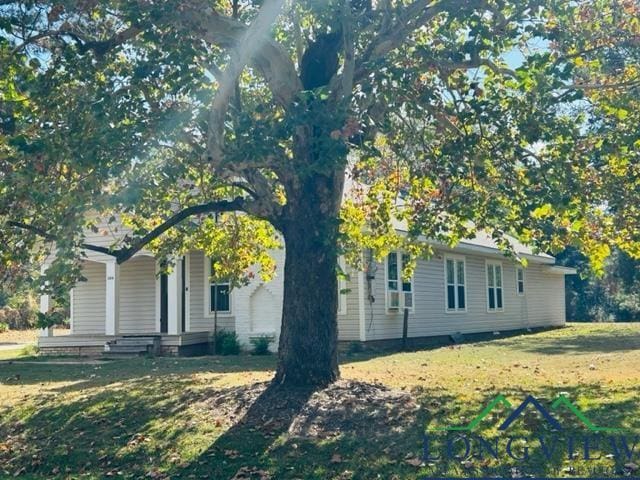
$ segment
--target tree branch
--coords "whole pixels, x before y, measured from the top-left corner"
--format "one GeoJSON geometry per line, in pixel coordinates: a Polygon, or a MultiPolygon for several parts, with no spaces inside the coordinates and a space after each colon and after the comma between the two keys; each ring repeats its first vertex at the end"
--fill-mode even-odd
{"type": "MultiPolygon", "coordinates": [[[[180,8],[177,17],[173,12],[166,20],[168,24],[182,23],[184,30],[196,36],[210,44],[225,48],[235,48],[247,30],[247,26],[240,22],[228,17],[221,15],[211,7],[204,7],[200,4],[194,5],[185,2],[180,8]]],[[[276,100],[280,105],[288,107],[302,87],[293,63],[284,47],[271,38],[267,38],[260,46],[251,49],[249,58],[251,65],[259,71],[265,79],[276,100]]]]}
{"type": "Polygon", "coordinates": [[[57,30],[47,30],[28,38],[22,43],[13,48],[11,53],[15,54],[27,46],[43,38],[52,37],[61,37],[68,36],[73,38],[83,52],[91,50],[98,54],[103,54],[112,48],[125,42],[141,33],[140,29],[134,26],[130,26],[106,40],[87,40],[82,38],[75,32],[63,29],[57,30]]]}
{"type": "MultiPolygon", "coordinates": [[[[114,249],[85,243],[81,243],[80,247],[84,249],[101,253],[114,257],[119,265],[128,260],[139,251],[152,241],[190,216],[206,213],[218,212],[244,211],[254,214],[258,214],[261,212],[249,203],[242,197],[238,197],[230,201],[224,200],[205,203],[188,207],[170,217],[161,224],[141,237],[135,238],[128,247],[118,249],[114,249]]],[[[11,227],[27,230],[47,240],[54,242],[58,240],[55,236],[38,227],[17,221],[8,221],[6,224],[11,227]]]]}
{"type": "Polygon", "coordinates": [[[348,0],[344,0],[342,16],[342,25],[344,49],[344,63],[342,77],[342,98],[349,98],[352,93],[355,67],[355,62],[353,26],[351,10],[351,2],[348,0]]]}
{"type": "Polygon", "coordinates": [[[632,80],[620,82],[604,83],[574,83],[569,85],[568,88],[579,90],[583,90],[587,91],[594,90],[620,89],[632,87],[640,86],[640,77],[632,80]]]}
{"type": "Polygon", "coordinates": [[[215,169],[223,159],[225,120],[231,99],[235,92],[235,85],[240,75],[256,49],[261,50],[260,46],[267,42],[269,32],[281,11],[284,0],[267,0],[252,23],[243,33],[240,40],[232,53],[230,61],[219,80],[218,87],[209,112],[209,120],[207,145],[209,160],[215,169]]]}
{"type": "MultiPolygon", "coordinates": [[[[55,236],[50,234],[44,230],[36,226],[27,224],[23,222],[15,221],[7,221],[6,225],[10,227],[18,228],[29,231],[47,240],[55,242],[58,239],[55,236]]],[[[99,246],[83,243],[79,245],[85,249],[109,255],[112,255],[112,250],[106,247],[99,246]]]]}
{"type": "Polygon", "coordinates": [[[143,236],[134,240],[130,246],[118,250],[113,253],[119,265],[129,259],[136,253],[149,243],[190,216],[206,213],[215,212],[225,212],[246,210],[246,200],[242,197],[238,197],[230,201],[214,201],[203,204],[188,207],[175,214],[166,220],[161,224],[143,236]]]}
{"type": "Polygon", "coordinates": [[[381,59],[404,42],[410,34],[442,13],[483,7],[495,13],[495,9],[490,8],[485,0],[441,0],[437,2],[430,0],[417,0],[405,7],[397,7],[391,14],[395,13],[397,19],[394,23],[388,19],[388,14],[385,20],[386,28],[381,29],[365,51],[357,64],[354,76],[356,80],[366,77],[370,71],[367,64],[381,59]]]}

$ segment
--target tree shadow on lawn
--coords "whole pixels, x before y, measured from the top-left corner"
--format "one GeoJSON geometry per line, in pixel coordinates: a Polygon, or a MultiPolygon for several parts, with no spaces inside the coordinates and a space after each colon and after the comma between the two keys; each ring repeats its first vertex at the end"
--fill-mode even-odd
{"type": "Polygon", "coordinates": [[[138,379],[142,380],[164,378],[170,375],[178,376],[199,373],[227,374],[232,373],[267,372],[275,370],[275,358],[268,356],[259,357],[255,356],[239,355],[241,356],[181,358],[161,357],[145,357],[106,361],[99,364],[49,364],[45,361],[30,363],[18,361],[4,363],[0,372],[0,384],[15,385],[39,384],[49,382],[73,382],[73,384],[56,389],[61,392],[79,390],[90,387],[138,379]]]}
{"type": "MultiPolygon", "coordinates": [[[[0,475],[19,475],[35,478],[61,478],[76,475],[101,478],[113,475],[128,478],[217,478],[326,478],[343,473],[347,467],[381,469],[391,472],[398,470],[385,457],[397,453],[399,459],[405,458],[404,444],[419,454],[422,420],[416,421],[421,411],[409,395],[378,385],[341,381],[325,390],[315,391],[311,388],[289,389],[263,383],[223,389],[191,388],[188,381],[176,384],[152,379],[142,388],[127,385],[89,391],[84,395],[59,400],[42,398],[30,405],[22,405],[0,420],[0,475]]],[[[415,471],[416,467],[406,464],[402,468],[415,471]]]]}
{"type": "Polygon", "coordinates": [[[178,478],[255,479],[306,478],[320,479],[341,478],[372,478],[375,472],[389,479],[395,474],[402,478],[417,471],[417,466],[404,462],[408,456],[414,463],[419,456],[426,415],[409,393],[389,389],[383,385],[351,381],[340,381],[324,389],[293,389],[270,385],[265,388],[246,411],[241,419],[214,442],[194,461],[183,468],[168,473],[178,478]]]}
{"type": "MultiPolygon", "coordinates": [[[[476,431],[501,440],[499,459],[492,459],[477,449],[472,451],[469,458],[426,460],[423,455],[425,429],[433,434],[435,426],[466,424],[500,392],[487,391],[481,394],[479,401],[470,403],[468,398],[455,398],[443,391],[423,390],[409,394],[378,385],[341,381],[327,389],[317,392],[303,392],[290,402],[285,399],[291,392],[272,388],[265,391],[253,403],[241,420],[228,430],[186,468],[168,472],[179,478],[298,478],[321,479],[398,478],[423,478],[436,476],[487,477],[498,475],[510,477],[517,471],[544,476],[561,474],[564,469],[573,468],[575,472],[589,473],[591,468],[600,468],[600,476],[617,476],[625,474],[624,465],[630,460],[603,458],[593,464],[579,459],[569,462],[559,448],[549,459],[539,447],[525,461],[510,457],[505,450],[509,436],[529,437],[540,434],[555,434],[540,416],[530,410],[507,434],[494,430],[512,411],[508,408],[476,431]]],[[[640,425],[636,419],[640,405],[636,399],[640,389],[636,389],[624,399],[605,401],[580,410],[599,426],[626,426],[637,439],[640,425]]],[[[559,439],[564,442],[569,434],[582,438],[590,433],[570,411],[553,411],[565,429],[559,439]]],[[[514,409],[531,393],[548,407],[561,391],[558,387],[538,392],[525,392],[516,388],[508,393],[514,409]]],[[[610,392],[596,385],[561,389],[574,402],[580,398],[607,399],[610,392]]],[[[633,461],[639,462],[639,451],[633,461]]],[[[437,431],[438,436],[449,433],[437,431]]]]}
{"type": "MultiPolygon", "coordinates": [[[[525,463],[500,455],[500,465],[482,458],[443,460],[421,463],[424,427],[465,425],[500,392],[506,394],[514,408],[531,393],[547,407],[561,389],[552,387],[537,392],[525,392],[515,387],[510,392],[480,391],[469,397],[455,397],[443,390],[418,389],[410,393],[389,389],[381,385],[342,380],[324,390],[287,389],[263,383],[220,389],[209,387],[196,388],[189,380],[177,381],[154,378],[146,382],[96,389],[61,400],[41,398],[32,404],[20,406],[0,420],[0,474],[50,478],[80,475],[97,478],[114,475],[126,478],[165,478],[266,479],[306,478],[313,479],[398,478],[422,478],[426,476],[489,476],[513,468],[520,468],[522,472],[548,475],[574,464],[579,474],[585,466],[578,461],[568,462],[560,453],[549,460],[534,455],[525,463]]],[[[629,426],[636,435],[640,429],[638,397],[640,388],[614,391],[596,385],[562,388],[574,403],[585,398],[596,402],[580,410],[598,426],[629,426]]],[[[510,435],[523,436],[550,429],[530,410],[527,415],[510,429],[510,435]]],[[[482,422],[477,431],[487,433],[511,411],[507,408],[482,422]]],[[[584,433],[585,429],[569,412],[553,413],[568,428],[584,433]]],[[[622,464],[605,458],[599,464],[616,467],[621,473],[622,464]]]]}
{"type": "Polygon", "coordinates": [[[556,336],[540,336],[530,343],[516,339],[504,339],[501,344],[509,347],[513,347],[526,352],[553,355],[562,355],[574,353],[610,353],[640,350],[640,330],[626,330],[599,331],[586,334],[572,333],[556,336]]]}

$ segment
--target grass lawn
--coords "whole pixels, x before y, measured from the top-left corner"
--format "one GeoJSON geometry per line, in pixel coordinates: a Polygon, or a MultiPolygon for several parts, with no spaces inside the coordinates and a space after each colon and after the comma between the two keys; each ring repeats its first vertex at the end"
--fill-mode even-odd
{"type": "MultiPolygon", "coordinates": [[[[21,344],[35,344],[39,334],[39,329],[28,329],[26,330],[9,330],[4,332],[0,332],[0,347],[21,344]]],[[[67,328],[54,328],[54,336],[68,335],[71,331],[67,328]]]]}
{"type": "Polygon", "coordinates": [[[342,381],[320,392],[301,390],[282,392],[266,386],[275,365],[274,357],[146,358],[89,362],[66,358],[36,359],[28,356],[0,362],[0,477],[41,478],[115,478],[314,479],[415,479],[430,476],[477,476],[534,474],[555,476],[588,475],[599,468],[599,476],[640,475],[634,468],[640,463],[640,324],[573,324],[564,329],[405,353],[357,354],[341,358],[342,381]],[[504,394],[515,409],[529,393],[546,406],[562,391],[596,426],[623,428],[592,448],[597,460],[584,460],[583,444],[578,444],[574,458],[553,449],[546,458],[531,440],[537,435],[554,435],[562,441],[571,434],[582,440],[589,431],[566,409],[552,412],[562,423],[563,431],[555,434],[532,408],[504,433],[496,429],[512,409],[498,406],[472,432],[497,441],[499,460],[473,446],[469,456],[452,459],[423,458],[423,432],[432,439],[430,457],[436,456],[437,448],[450,434],[436,428],[466,425],[498,394],[504,394]],[[617,458],[611,458],[605,442],[622,437],[639,440],[629,458],[622,447],[617,458]],[[506,455],[506,441],[513,436],[511,449],[515,457],[523,457],[525,446],[530,446],[529,459],[517,460],[506,455]]]}

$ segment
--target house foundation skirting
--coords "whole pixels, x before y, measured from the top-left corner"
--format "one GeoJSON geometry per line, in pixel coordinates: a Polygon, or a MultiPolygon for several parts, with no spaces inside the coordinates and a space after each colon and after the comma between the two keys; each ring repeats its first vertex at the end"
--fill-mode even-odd
{"type": "MultiPolygon", "coordinates": [[[[136,335],[70,335],[38,338],[38,346],[40,354],[47,355],[90,356],[98,356],[103,355],[105,343],[121,337],[132,337],[136,335]]],[[[190,332],[173,335],[152,333],[138,336],[146,337],[155,336],[160,337],[160,355],[173,356],[184,356],[203,355],[207,353],[209,349],[210,332],[190,332]]]]}
{"type": "MultiPolygon", "coordinates": [[[[338,349],[341,354],[347,353],[355,353],[359,351],[373,352],[380,351],[400,351],[404,341],[400,338],[392,338],[390,339],[384,339],[361,341],[356,340],[350,341],[341,339],[338,343],[338,349]]],[[[563,328],[563,326],[546,326],[544,327],[534,327],[527,329],[519,329],[503,330],[495,334],[491,332],[467,333],[461,335],[462,343],[469,343],[485,341],[529,333],[535,333],[548,330],[563,328]]],[[[406,344],[407,350],[415,350],[436,348],[457,343],[452,340],[451,335],[438,335],[435,336],[408,337],[406,344]]]]}

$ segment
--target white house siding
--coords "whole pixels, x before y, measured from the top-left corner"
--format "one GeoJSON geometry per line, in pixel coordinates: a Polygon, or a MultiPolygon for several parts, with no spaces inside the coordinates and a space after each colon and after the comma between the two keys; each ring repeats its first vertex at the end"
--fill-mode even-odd
{"type": "MultiPolygon", "coordinates": [[[[466,262],[466,298],[467,310],[463,313],[445,313],[444,252],[437,252],[430,261],[419,261],[414,276],[414,311],[409,314],[408,335],[414,337],[444,335],[458,332],[465,333],[486,332],[552,325],[562,325],[564,321],[564,276],[543,272],[549,266],[531,263],[525,271],[525,297],[516,294],[515,263],[505,257],[497,256],[487,257],[476,255],[463,255],[466,262]],[[502,262],[504,312],[487,312],[486,261],[488,260],[502,262]]],[[[385,265],[379,263],[375,278],[371,284],[375,300],[373,304],[365,303],[365,340],[379,340],[402,337],[402,311],[387,313],[385,299],[385,265]]]]}
{"type": "Polygon", "coordinates": [[[338,334],[339,340],[360,340],[359,328],[360,324],[359,307],[358,272],[347,266],[347,272],[348,278],[345,280],[344,289],[348,292],[344,294],[343,304],[346,310],[337,316],[338,326],[338,334]]]}
{"type": "Polygon", "coordinates": [[[72,307],[73,315],[73,329],[72,334],[105,334],[105,310],[106,268],[104,264],[92,262],[86,262],[83,264],[82,275],[88,280],[84,282],[78,282],[73,291],[73,303],[72,307]]]}
{"type": "Polygon", "coordinates": [[[566,320],[565,299],[565,285],[564,274],[555,274],[545,273],[546,266],[537,265],[532,268],[525,269],[525,278],[527,293],[525,297],[518,297],[526,302],[528,309],[528,326],[532,327],[541,326],[560,326],[564,325],[566,320]]]}
{"type": "MultiPolygon", "coordinates": [[[[281,249],[271,252],[276,264],[276,270],[275,277],[269,282],[263,282],[257,277],[248,285],[232,292],[233,302],[235,310],[236,330],[241,342],[248,346],[252,337],[265,334],[273,335],[275,339],[273,346],[278,344],[281,326],[282,306],[284,287],[283,277],[285,256],[285,250],[281,249]]],[[[344,286],[349,292],[344,294],[343,311],[337,316],[339,340],[357,340],[359,336],[359,318],[357,273],[347,269],[349,278],[345,280],[344,286]]]]}
{"type": "Polygon", "coordinates": [[[271,347],[274,351],[277,347],[281,328],[282,304],[284,285],[283,278],[285,255],[284,248],[270,252],[276,263],[276,269],[274,278],[268,282],[263,282],[257,273],[255,278],[247,285],[232,291],[232,299],[235,309],[236,331],[241,342],[246,348],[250,347],[250,339],[257,336],[266,335],[275,337],[271,347]]]}
{"type": "MultiPolygon", "coordinates": [[[[440,251],[428,262],[420,261],[414,277],[414,311],[410,314],[408,332],[410,337],[443,335],[455,332],[470,333],[564,324],[564,275],[548,273],[549,266],[531,262],[525,273],[526,296],[521,297],[516,294],[515,263],[499,255],[466,254],[457,249],[453,254],[465,256],[466,263],[467,312],[463,313],[445,313],[444,252],[440,251]],[[486,259],[501,262],[503,267],[504,312],[487,312],[486,289],[486,259]]],[[[379,264],[371,288],[375,301],[371,306],[368,301],[369,285],[362,274],[347,268],[349,277],[341,287],[348,290],[342,300],[342,310],[338,316],[339,340],[373,340],[399,338],[402,334],[402,312],[387,312],[385,303],[385,264],[379,264]]],[[[279,336],[283,293],[284,250],[273,251],[277,265],[276,278],[264,284],[258,277],[248,285],[234,290],[231,295],[231,314],[219,314],[218,328],[236,331],[244,344],[248,346],[251,336],[269,333],[279,336]]],[[[157,289],[155,274],[155,260],[142,253],[120,266],[120,333],[156,333],[157,289]]],[[[79,283],[73,291],[73,334],[105,334],[105,263],[86,262],[83,272],[88,281],[79,283]]],[[[206,269],[204,252],[193,251],[189,259],[189,309],[188,332],[213,331],[213,316],[208,311],[206,269]]],[[[104,235],[104,231],[113,232],[113,227],[102,224],[99,233],[88,233],[87,242],[104,246],[111,245],[123,229],[104,235]]],[[[112,257],[88,252],[89,258],[112,262],[112,257]]]]}
{"type": "Polygon", "coordinates": [[[120,333],[127,334],[143,334],[157,331],[155,315],[156,309],[156,279],[155,275],[156,263],[154,257],[140,256],[131,259],[120,266],[120,333]]]}
{"type": "MultiPolygon", "coordinates": [[[[206,289],[210,288],[208,282],[205,283],[205,272],[206,266],[204,253],[199,251],[190,252],[190,285],[189,289],[190,309],[190,319],[188,331],[196,332],[201,331],[213,331],[214,325],[214,321],[213,314],[208,313],[207,296],[206,289]]],[[[218,328],[231,331],[235,331],[235,318],[236,304],[237,304],[234,291],[231,296],[231,314],[218,313],[218,328]]]]}

